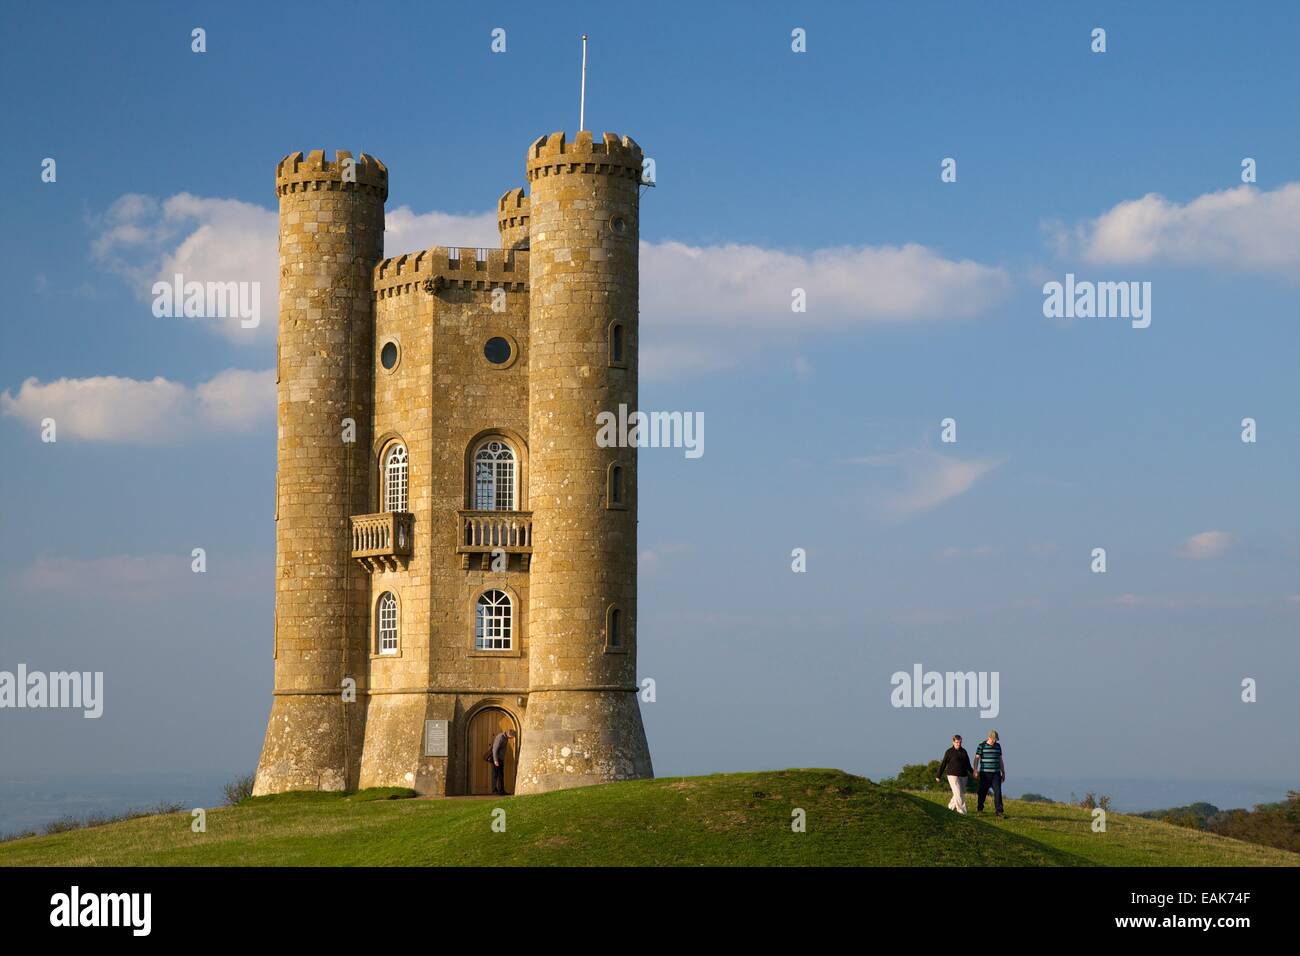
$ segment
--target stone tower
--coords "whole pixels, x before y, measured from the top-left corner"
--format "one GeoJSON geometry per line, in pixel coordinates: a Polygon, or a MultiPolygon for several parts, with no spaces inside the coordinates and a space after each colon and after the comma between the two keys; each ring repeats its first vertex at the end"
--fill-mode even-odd
{"type": "Polygon", "coordinates": [[[293,153],[279,163],[280,263],[275,691],[254,793],[402,786],[427,795],[533,792],[653,775],[637,694],[637,449],[603,440],[601,413],[623,420],[637,410],[639,191],[643,152],[631,139],[581,132],[571,144],[561,132],[532,143],[525,168],[529,190],[512,188],[496,199],[500,248],[438,246],[382,257],[389,171],[373,157],[293,153]]]}
{"type": "Polygon", "coordinates": [[[354,787],[364,724],[364,681],[369,611],[367,574],[351,559],[351,516],[367,512],[372,416],[372,361],[374,330],[373,269],[382,257],[388,171],[373,157],[340,151],[332,162],[320,150],[290,154],[277,165],[280,253],[276,542],[275,694],[255,785],[256,795],[294,789],[339,790],[354,787]],[[344,700],[343,678],[361,677],[357,703],[344,700]],[[355,434],[347,435],[347,419],[355,423],[355,434]]]}
{"type": "Polygon", "coordinates": [[[528,490],[534,514],[530,606],[529,692],[519,756],[517,793],[529,793],[653,775],[636,690],[637,449],[597,445],[598,414],[637,408],[639,190],[643,152],[633,140],[606,132],[599,142],[584,130],[570,143],[561,131],[533,142],[527,160],[530,259],[528,397],[531,466],[528,490]]]}

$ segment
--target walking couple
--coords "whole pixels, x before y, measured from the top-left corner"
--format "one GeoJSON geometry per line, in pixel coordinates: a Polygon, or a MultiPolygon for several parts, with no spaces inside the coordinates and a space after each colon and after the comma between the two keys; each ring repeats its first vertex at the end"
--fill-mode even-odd
{"type": "Polygon", "coordinates": [[[967,778],[973,775],[978,781],[977,812],[983,812],[986,795],[992,788],[996,817],[1003,817],[1002,784],[1005,780],[1005,765],[997,731],[991,729],[986,740],[977,745],[974,768],[962,743],[962,737],[956,734],[952,739],[952,745],[945,753],[940,763],[936,780],[946,777],[953,795],[947,807],[961,814],[966,814],[965,794],[967,778]]]}

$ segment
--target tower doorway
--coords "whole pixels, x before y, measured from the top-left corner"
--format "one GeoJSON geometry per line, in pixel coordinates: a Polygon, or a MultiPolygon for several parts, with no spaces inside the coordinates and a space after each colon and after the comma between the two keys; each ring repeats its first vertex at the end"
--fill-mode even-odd
{"type": "Polygon", "coordinates": [[[469,794],[492,794],[491,779],[492,764],[484,759],[497,735],[502,731],[515,730],[516,737],[506,741],[505,778],[506,793],[514,793],[519,741],[517,724],[509,713],[498,707],[487,707],[476,712],[471,719],[468,731],[469,794]]]}

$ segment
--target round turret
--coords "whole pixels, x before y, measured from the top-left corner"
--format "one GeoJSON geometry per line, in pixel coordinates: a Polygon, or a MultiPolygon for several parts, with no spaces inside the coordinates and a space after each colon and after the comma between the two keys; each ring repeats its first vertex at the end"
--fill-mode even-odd
{"type": "Polygon", "coordinates": [[[276,167],[276,187],[280,205],[280,281],[279,285],[276,633],[275,695],[254,791],[259,794],[296,789],[340,790],[354,784],[363,703],[344,703],[341,693],[345,676],[364,684],[367,624],[366,577],[351,557],[350,517],[367,512],[368,450],[370,446],[374,314],[372,272],[382,255],[388,172],[374,157],[341,151],[330,161],[318,150],[288,155],[276,167]],[[347,419],[355,423],[349,440],[347,419]]]}
{"type": "Polygon", "coordinates": [[[527,250],[529,246],[529,220],[530,200],[521,187],[507,191],[498,200],[498,224],[502,248],[509,250],[527,250]]]}
{"type": "Polygon", "coordinates": [[[516,782],[520,794],[653,775],[636,693],[636,447],[604,447],[597,439],[601,412],[629,415],[637,406],[639,187],[643,153],[633,140],[606,132],[600,141],[582,131],[571,144],[560,132],[534,141],[528,153],[530,271],[529,368],[530,499],[534,513],[534,553],[530,576],[529,698],[516,782]]]}

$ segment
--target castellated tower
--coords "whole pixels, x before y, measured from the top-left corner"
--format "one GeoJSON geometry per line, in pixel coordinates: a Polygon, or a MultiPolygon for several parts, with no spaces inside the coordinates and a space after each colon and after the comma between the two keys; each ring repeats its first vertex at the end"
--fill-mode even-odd
{"type": "Polygon", "coordinates": [[[339,790],[354,787],[364,720],[369,587],[366,572],[352,560],[349,527],[352,516],[368,511],[368,471],[372,421],[372,362],[375,312],[372,273],[382,255],[388,172],[382,163],[364,153],[354,162],[350,153],[339,151],[333,162],[318,151],[290,154],[277,165],[276,186],[280,206],[279,247],[278,455],[276,529],[275,694],[254,790],[257,795],[294,789],[339,790]],[[344,699],[343,678],[354,677],[361,688],[354,703],[344,699]],[[346,434],[347,419],[355,423],[355,435],[346,434]]]}
{"type": "Polygon", "coordinates": [[[636,685],[637,449],[601,446],[598,415],[628,416],[637,406],[639,189],[643,152],[631,139],[581,132],[571,144],[560,132],[532,144],[525,167],[530,190],[511,188],[496,200],[501,248],[437,246],[381,258],[389,171],[373,157],[293,153],[276,168],[280,210],[280,268],[275,692],[254,792],[399,787],[434,796],[542,791],[652,775],[636,685]]]}
{"type": "Polygon", "coordinates": [[[639,186],[643,152],[633,140],[606,132],[599,142],[584,130],[570,144],[561,132],[537,139],[530,148],[527,162],[530,257],[528,396],[531,461],[529,495],[534,513],[530,606],[529,695],[519,757],[517,792],[529,793],[653,775],[639,708],[636,679],[637,448],[599,447],[597,416],[602,412],[635,411],[637,404],[639,186]]]}
{"type": "Polygon", "coordinates": [[[515,188],[502,195],[498,202],[498,224],[502,248],[512,250],[527,250],[529,246],[529,220],[530,200],[522,188],[515,188]]]}

